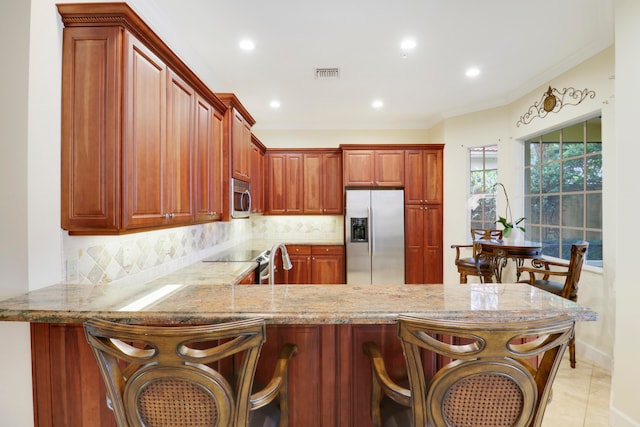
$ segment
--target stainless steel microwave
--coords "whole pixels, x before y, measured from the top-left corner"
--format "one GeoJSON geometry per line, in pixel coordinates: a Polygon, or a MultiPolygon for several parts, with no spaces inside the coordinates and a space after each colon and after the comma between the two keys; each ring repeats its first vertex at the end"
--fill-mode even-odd
{"type": "Polygon", "coordinates": [[[236,179],[231,179],[231,214],[232,218],[244,218],[249,217],[251,209],[251,205],[250,184],[236,179]]]}

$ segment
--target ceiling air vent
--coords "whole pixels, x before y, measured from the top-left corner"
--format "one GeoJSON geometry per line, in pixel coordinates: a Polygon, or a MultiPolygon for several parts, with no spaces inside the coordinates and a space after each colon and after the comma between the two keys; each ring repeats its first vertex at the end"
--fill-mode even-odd
{"type": "Polygon", "coordinates": [[[315,79],[320,80],[335,80],[339,79],[339,69],[337,68],[317,68],[313,71],[315,71],[315,79]]]}

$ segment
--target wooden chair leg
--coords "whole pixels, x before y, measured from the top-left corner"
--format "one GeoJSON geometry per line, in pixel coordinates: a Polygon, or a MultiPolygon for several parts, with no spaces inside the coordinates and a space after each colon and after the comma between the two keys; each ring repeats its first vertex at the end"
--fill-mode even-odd
{"type": "Polygon", "coordinates": [[[576,365],[575,348],[575,337],[576,336],[572,337],[569,343],[570,362],[571,368],[575,369],[576,365]]]}
{"type": "Polygon", "coordinates": [[[467,276],[465,272],[460,272],[460,283],[463,284],[467,284],[467,276]]]}

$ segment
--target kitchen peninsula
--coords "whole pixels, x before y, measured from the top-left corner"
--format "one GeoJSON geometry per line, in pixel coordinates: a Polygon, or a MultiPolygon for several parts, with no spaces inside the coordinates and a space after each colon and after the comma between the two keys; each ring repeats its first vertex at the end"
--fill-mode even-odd
{"type": "MultiPolygon", "coordinates": [[[[524,284],[410,285],[355,286],[351,285],[280,285],[272,286],[218,284],[214,278],[204,279],[204,268],[212,269],[211,264],[199,263],[148,284],[130,285],[85,285],[59,284],[0,301],[0,320],[32,322],[32,331],[36,425],[75,425],[114,426],[113,416],[104,403],[104,387],[93,356],[85,340],[81,324],[87,317],[97,317],[129,323],[148,324],[194,324],[257,317],[266,318],[268,337],[261,354],[258,380],[270,376],[277,349],[285,342],[295,342],[300,350],[290,365],[291,425],[320,426],[368,425],[370,368],[362,350],[363,341],[376,341],[388,355],[395,355],[390,362],[402,370],[402,355],[397,340],[394,322],[399,314],[470,320],[520,319],[525,320],[567,313],[578,321],[597,320],[597,314],[590,309],[524,284]]],[[[432,360],[434,370],[439,361],[432,360]]]]}

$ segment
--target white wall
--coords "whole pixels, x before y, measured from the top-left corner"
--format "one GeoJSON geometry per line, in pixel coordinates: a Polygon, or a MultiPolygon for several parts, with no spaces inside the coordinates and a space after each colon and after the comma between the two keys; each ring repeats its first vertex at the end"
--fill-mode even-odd
{"type": "Polygon", "coordinates": [[[640,238],[638,223],[638,213],[640,209],[637,174],[640,145],[637,137],[640,112],[640,79],[640,58],[637,53],[640,42],[640,3],[636,0],[615,0],[616,72],[615,81],[616,125],[615,130],[618,154],[610,166],[618,171],[621,177],[617,184],[615,221],[618,225],[616,246],[617,258],[613,266],[615,271],[614,280],[616,295],[616,312],[614,357],[615,363],[612,381],[611,423],[613,427],[624,426],[640,426],[640,369],[638,365],[640,358],[640,341],[638,336],[640,288],[638,284],[637,243],[640,238]]]}
{"type": "MultiPolygon", "coordinates": [[[[0,200],[4,201],[0,222],[0,298],[28,291],[35,268],[31,258],[29,241],[32,228],[29,215],[30,189],[32,182],[32,172],[29,168],[31,156],[30,133],[28,127],[30,102],[28,103],[30,67],[29,49],[31,25],[30,14],[31,5],[29,1],[9,2],[0,2],[0,13],[5,21],[0,28],[0,50],[3,60],[2,74],[3,92],[0,98],[0,179],[3,184],[0,188],[0,200]]],[[[0,416],[3,425],[24,426],[32,425],[33,415],[31,392],[30,343],[28,323],[4,323],[0,324],[0,336],[11,351],[0,352],[0,416]]]]}

